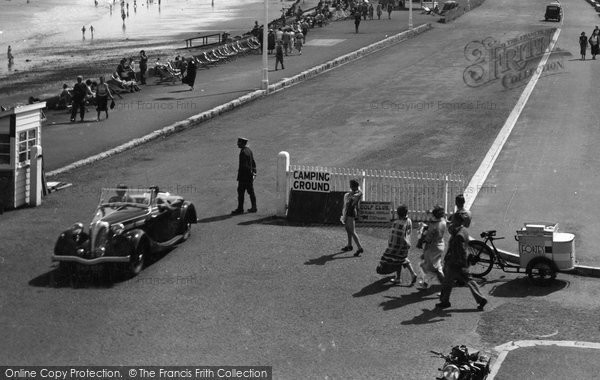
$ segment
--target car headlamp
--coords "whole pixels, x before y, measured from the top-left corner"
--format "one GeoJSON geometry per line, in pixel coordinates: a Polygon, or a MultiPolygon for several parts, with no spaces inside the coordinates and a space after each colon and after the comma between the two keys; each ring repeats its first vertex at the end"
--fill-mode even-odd
{"type": "Polygon", "coordinates": [[[121,234],[124,230],[124,225],[121,223],[116,223],[118,224],[114,224],[110,227],[113,234],[117,235],[121,234]]]}
{"type": "Polygon", "coordinates": [[[81,223],[76,223],[72,225],[71,229],[74,235],[78,235],[82,233],[83,231],[83,224],[81,223]]]}

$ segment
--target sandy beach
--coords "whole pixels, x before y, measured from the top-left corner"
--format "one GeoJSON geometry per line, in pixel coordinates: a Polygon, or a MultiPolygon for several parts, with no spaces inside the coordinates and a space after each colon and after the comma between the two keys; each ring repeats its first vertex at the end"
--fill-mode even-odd
{"type": "MultiPolygon", "coordinates": [[[[226,31],[233,35],[240,35],[250,30],[256,19],[262,24],[264,4],[262,0],[160,0],[134,0],[129,0],[129,16],[122,20],[120,2],[111,0],[99,0],[97,7],[92,0],[6,0],[0,0],[0,23],[1,27],[0,42],[3,52],[0,58],[0,104],[9,105],[26,102],[29,96],[41,97],[57,94],[63,82],[71,85],[77,75],[92,78],[113,72],[121,57],[137,55],[141,48],[148,52],[150,67],[157,57],[163,59],[194,53],[185,49],[184,39],[203,33],[221,33],[226,31]],[[11,45],[14,63],[9,66],[6,54],[7,45],[11,45]],[[93,24],[95,38],[91,38],[90,28],[93,24]],[[85,39],[81,30],[82,26],[86,26],[85,39]]],[[[269,0],[269,21],[279,17],[283,7],[289,7],[293,1],[269,0]]],[[[303,0],[300,4],[304,10],[316,5],[317,0],[303,0]]]]}

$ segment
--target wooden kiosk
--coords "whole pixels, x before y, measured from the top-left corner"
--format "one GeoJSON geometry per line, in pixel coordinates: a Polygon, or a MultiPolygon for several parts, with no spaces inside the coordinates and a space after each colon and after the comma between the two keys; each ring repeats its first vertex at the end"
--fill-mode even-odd
{"type": "Polygon", "coordinates": [[[41,151],[41,134],[42,110],[46,105],[45,101],[29,105],[19,106],[0,113],[0,212],[4,209],[12,209],[26,205],[36,206],[41,204],[42,186],[41,151]]]}

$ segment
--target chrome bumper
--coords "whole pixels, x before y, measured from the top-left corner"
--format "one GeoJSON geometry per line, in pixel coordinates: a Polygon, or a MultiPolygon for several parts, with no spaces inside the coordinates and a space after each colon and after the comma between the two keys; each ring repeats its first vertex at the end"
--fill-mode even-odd
{"type": "Polygon", "coordinates": [[[130,256],[106,256],[89,259],[83,258],[78,256],[58,255],[52,254],[52,261],[69,262],[76,262],[80,264],[89,265],[93,265],[103,263],[107,263],[120,262],[125,263],[130,262],[130,256]]]}

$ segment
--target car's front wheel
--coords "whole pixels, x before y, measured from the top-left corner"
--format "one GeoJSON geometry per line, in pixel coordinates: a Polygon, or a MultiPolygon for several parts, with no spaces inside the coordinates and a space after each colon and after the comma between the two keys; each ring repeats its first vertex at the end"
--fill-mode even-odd
{"type": "Polygon", "coordinates": [[[144,266],[145,260],[149,252],[149,249],[147,244],[143,242],[140,242],[135,249],[127,266],[127,272],[130,277],[134,277],[138,275],[142,270],[144,266]]]}
{"type": "Polygon", "coordinates": [[[184,224],[182,234],[182,238],[181,240],[182,242],[188,240],[191,235],[192,223],[190,222],[184,222],[184,224]]]}

